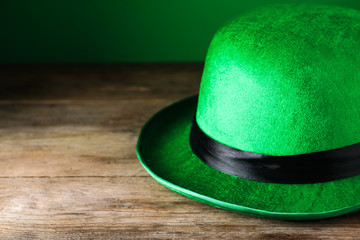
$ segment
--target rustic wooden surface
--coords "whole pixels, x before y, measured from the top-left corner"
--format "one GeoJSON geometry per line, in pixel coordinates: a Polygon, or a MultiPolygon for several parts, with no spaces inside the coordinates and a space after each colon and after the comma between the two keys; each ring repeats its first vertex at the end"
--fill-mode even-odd
{"type": "Polygon", "coordinates": [[[135,146],[140,128],[151,115],[172,102],[197,93],[203,64],[169,64],[143,65],[99,65],[45,66],[1,66],[0,71],[0,239],[193,239],[317,239],[360,239],[360,213],[325,220],[301,222],[271,220],[248,216],[219,209],[196,202],[173,192],[159,184],[145,172],[136,157],[135,146]]]}

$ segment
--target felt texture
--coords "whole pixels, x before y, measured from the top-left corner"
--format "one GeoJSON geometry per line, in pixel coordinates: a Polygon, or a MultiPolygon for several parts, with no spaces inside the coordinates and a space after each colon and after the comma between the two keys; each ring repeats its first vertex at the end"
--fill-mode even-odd
{"type": "Polygon", "coordinates": [[[278,156],[309,153],[339,148],[360,142],[360,15],[360,11],[330,6],[320,6],[308,4],[292,5],[278,5],[263,7],[247,13],[228,23],[216,33],[209,48],[201,83],[198,106],[196,117],[199,126],[206,134],[225,145],[245,151],[278,156]]]}
{"type": "Polygon", "coordinates": [[[245,179],[226,174],[210,167],[197,158],[192,152],[189,143],[189,136],[197,101],[197,96],[184,100],[164,109],[151,118],[143,128],[140,134],[137,147],[137,154],[146,170],[158,181],[173,190],[198,201],[218,207],[243,213],[273,218],[302,220],[303,219],[315,219],[331,217],[355,211],[360,209],[360,175],[353,177],[330,182],[311,184],[280,184],[259,182],[245,179]]]}
{"type": "Polygon", "coordinates": [[[209,136],[225,145],[245,151],[278,156],[309,153],[339,148],[360,142],[360,15],[358,11],[336,7],[302,4],[300,5],[278,5],[261,8],[245,14],[230,22],[218,31],[211,43],[207,56],[198,97],[189,98],[164,109],[158,113],[147,122],[140,133],[137,148],[138,157],[145,168],[157,181],[173,190],[196,200],[218,207],[239,212],[261,216],[284,219],[314,219],[330,217],[360,210],[360,175],[339,180],[312,184],[286,184],[268,183],[244,179],[224,173],[210,167],[197,158],[190,148],[189,139],[190,130],[195,112],[198,125],[209,136]]]}

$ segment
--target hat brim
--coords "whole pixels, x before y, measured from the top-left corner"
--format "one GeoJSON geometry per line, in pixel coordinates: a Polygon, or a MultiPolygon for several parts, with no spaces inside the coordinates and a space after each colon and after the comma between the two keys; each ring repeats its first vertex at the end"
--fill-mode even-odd
{"type": "Polygon", "coordinates": [[[156,114],[145,124],[140,133],[137,145],[137,154],[142,164],[152,177],[165,186],[174,191],[200,202],[224,209],[251,215],[288,220],[304,220],[326,218],[332,217],[360,210],[360,175],[344,179],[322,183],[308,184],[284,184],[260,182],[240,178],[219,171],[210,167],[201,161],[192,151],[189,144],[189,134],[197,103],[197,96],[193,96],[168,106],[156,114]]]}

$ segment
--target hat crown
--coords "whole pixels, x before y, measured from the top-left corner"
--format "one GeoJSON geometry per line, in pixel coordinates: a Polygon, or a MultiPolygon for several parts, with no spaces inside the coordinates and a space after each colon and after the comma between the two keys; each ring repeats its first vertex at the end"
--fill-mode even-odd
{"type": "Polygon", "coordinates": [[[272,155],[292,155],[322,151],[339,148],[360,142],[360,11],[336,7],[302,4],[300,5],[277,5],[260,8],[242,15],[226,25],[217,32],[210,45],[206,59],[200,90],[196,117],[199,127],[212,138],[228,146],[246,151],[272,155]]]}

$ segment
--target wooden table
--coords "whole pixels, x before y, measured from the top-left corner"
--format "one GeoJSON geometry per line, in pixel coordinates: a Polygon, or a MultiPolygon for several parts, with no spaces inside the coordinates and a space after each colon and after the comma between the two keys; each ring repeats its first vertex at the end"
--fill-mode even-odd
{"type": "Polygon", "coordinates": [[[144,64],[140,65],[82,65],[0,66],[0,239],[136,239],[140,238],[187,239],[288,239],[360,239],[360,213],[325,220],[301,222],[271,220],[248,216],[219,209],[196,202],[167,189],[150,177],[140,164],[136,156],[135,147],[139,130],[151,115],[172,102],[197,93],[203,64],[144,64]]]}

